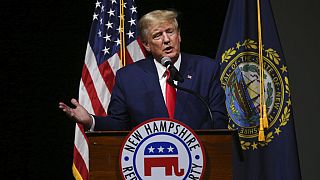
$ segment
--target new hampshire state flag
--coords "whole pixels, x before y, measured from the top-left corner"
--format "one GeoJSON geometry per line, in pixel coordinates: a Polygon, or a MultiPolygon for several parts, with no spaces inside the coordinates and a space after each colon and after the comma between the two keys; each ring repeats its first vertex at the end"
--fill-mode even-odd
{"type": "Polygon", "coordinates": [[[269,0],[260,0],[260,3],[255,0],[230,0],[230,2],[216,58],[220,60],[222,69],[221,73],[221,81],[226,93],[226,104],[229,115],[229,128],[238,130],[241,144],[244,156],[244,161],[239,163],[236,158],[233,165],[234,169],[234,180],[299,180],[301,177],[292,109],[288,70],[281,47],[271,7],[269,0]],[[263,70],[264,90],[264,96],[268,118],[268,128],[264,128],[265,141],[258,141],[259,128],[260,98],[260,79],[258,42],[258,25],[261,24],[262,49],[264,72],[263,70]],[[258,22],[258,14],[260,8],[261,22],[258,22]]]}

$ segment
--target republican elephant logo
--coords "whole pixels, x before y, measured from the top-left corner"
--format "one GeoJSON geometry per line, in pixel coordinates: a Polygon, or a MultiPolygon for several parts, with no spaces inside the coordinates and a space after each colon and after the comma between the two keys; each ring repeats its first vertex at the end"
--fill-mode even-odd
{"type": "Polygon", "coordinates": [[[147,176],[152,176],[151,171],[152,168],[163,167],[165,171],[165,176],[172,176],[173,172],[175,176],[183,176],[184,174],[184,169],[180,169],[179,166],[178,149],[173,143],[167,142],[152,142],[145,147],[144,154],[144,175],[147,176]]]}

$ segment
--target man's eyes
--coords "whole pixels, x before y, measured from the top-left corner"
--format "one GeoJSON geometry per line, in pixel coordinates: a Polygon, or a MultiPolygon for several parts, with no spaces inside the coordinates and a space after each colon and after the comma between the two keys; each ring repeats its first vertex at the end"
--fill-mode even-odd
{"type": "Polygon", "coordinates": [[[162,36],[162,33],[158,33],[153,37],[158,37],[162,36]]]}
{"type": "Polygon", "coordinates": [[[166,31],[166,33],[171,34],[175,33],[174,32],[174,30],[172,29],[170,29],[166,31]]]}
{"type": "MultiPolygon", "coordinates": [[[[164,33],[161,32],[157,33],[153,35],[153,39],[158,40],[162,38],[163,34],[164,33]]],[[[173,29],[169,29],[164,32],[169,36],[173,35],[175,32],[175,30],[173,29]]]]}
{"type": "Polygon", "coordinates": [[[162,34],[163,33],[158,33],[154,35],[153,38],[154,39],[158,40],[159,39],[161,38],[162,34]]]}

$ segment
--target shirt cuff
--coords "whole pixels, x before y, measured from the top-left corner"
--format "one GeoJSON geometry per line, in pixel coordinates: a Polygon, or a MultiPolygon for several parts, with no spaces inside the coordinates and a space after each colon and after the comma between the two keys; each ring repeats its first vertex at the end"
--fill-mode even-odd
{"type": "Polygon", "coordinates": [[[89,130],[91,132],[93,132],[95,127],[95,120],[94,116],[90,114],[92,120],[92,124],[89,130]]]}

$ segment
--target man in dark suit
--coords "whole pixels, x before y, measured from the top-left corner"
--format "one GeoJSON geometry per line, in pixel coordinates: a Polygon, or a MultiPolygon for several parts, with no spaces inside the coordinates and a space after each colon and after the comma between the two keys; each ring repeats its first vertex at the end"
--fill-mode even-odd
{"type": "Polygon", "coordinates": [[[112,93],[110,103],[108,109],[108,115],[104,117],[92,116],[73,98],[71,101],[75,108],[71,108],[61,101],[58,106],[68,115],[77,122],[83,124],[87,129],[94,130],[128,130],[144,121],[153,118],[157,118],[170,117],[167,108],[168,103],[166,99],[166,67],[161,64],[161,59],[165,58],[170,58],[176,69],[178,69],[185,82],[173,82],[181,87],[192,90],[204,98],[211,108],[214,122],[210,119],[209,112],[203,104],[196,96],[180,90],[176,92],[175,104],[173,118],[182,122],[194,129],[227,128],[225,101],[225,96],[220,84],[220,66],[218,62],[203,56],[193,55],[180,52],[180,46],[181,38],[177,20],[177,13],[173,11],[163,10],[157,10],[144,15],[139,22],[140,33],[141,39],[145,48],[150,54],[148,58],[126,66],[117,71],[115,83],[112,93]]]}

